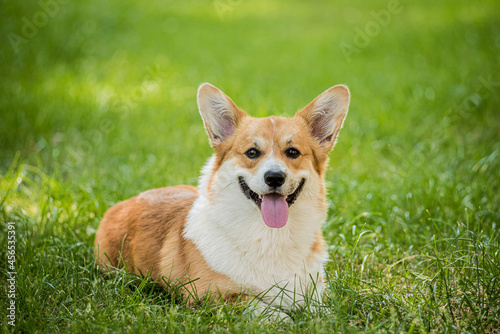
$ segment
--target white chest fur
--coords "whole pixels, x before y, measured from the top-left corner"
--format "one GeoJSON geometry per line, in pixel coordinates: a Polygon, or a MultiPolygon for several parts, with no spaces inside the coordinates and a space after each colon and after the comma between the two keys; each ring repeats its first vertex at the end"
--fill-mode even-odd
{"type": "MultiPolygon", "coordinates": [[[[311,249],[326,214],[317,203],[320,198],[319,180],[311,178],[306,182],[303,193],[290,208],[288,223],[284,227],[277,229],[266,226],[258,209],[242,192],[237,181],[238,169],[229,159],[213,174],[214,157],[211,157],[203,169],[199,187],[200,195],[190,211],[185,229],[184,236],[194,242],[212,269],[229,277],[237,284],[255,293],[269,290],[272,296],[281,288],[303,294],[312,281],[311,277],[316,280],[323,275],[323,267],[327,257],[326,253],[313,253],[311,249]],[[210,195],[206,189],[211,184],[210,195]]],[[[318,290],[323,289],[320,283],[318,290]]]]}

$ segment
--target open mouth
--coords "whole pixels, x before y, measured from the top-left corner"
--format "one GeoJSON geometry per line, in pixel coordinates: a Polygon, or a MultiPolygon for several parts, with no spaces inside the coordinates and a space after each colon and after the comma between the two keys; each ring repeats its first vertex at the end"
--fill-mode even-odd
{"type": "MultiPolygon", "coordinates": [[[[239,176],[241,177],[238,178],[241,189],[248,199],[252,200],[260,209],[261,207],[263,198],[262,195],[260,195],[251,190],[250,188],[245,181],[243,177],[239,176]]],[[[294,202],[295,202],[299,195],[304,185],[306,179],[302,179],[299,185],[295,191],[291,194],[287,196],[286,197],[286,202],[289,208],[294,202]]],[[[276,195],[280,195],[278,194],[276,193],[276,195]]]]}
{"type": "Polygon", "coordinates": [[[242,190],[245,195],[258,206],[262,215],[262,219],[267,226],[273,228],[281,228],[285,226],[288,221],[289,208],[297,199],[305,183],[305,179],[302,179],[299,185],[293,193],[287,196],[282,195],[276,192],[260,195],[251,190],[247,183],[245,181],[243,177],[239,177],[239,183],[242,190]]]}

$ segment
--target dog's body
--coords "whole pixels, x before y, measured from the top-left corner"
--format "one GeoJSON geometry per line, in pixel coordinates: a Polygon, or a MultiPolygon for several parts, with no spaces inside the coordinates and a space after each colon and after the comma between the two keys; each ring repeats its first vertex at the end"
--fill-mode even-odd
{"type": "Polygon", "coordinates": [[[198,105],[215,152],[203,169],[198,188],[187,186],[178,186],[151,190],[116,205],[107,212],[96,234],[96,257],[103,270],[125,265],[129,270],[144,274],[149,272],[152,278],[163,284],[165,279],[173,283],[186,284],[191,293],[201,296],[209,290],[229,298],[241,293],[257,297],[265,304],[279,304],[288,308],[304,304],[308,296],[320,302],[323,288],[323,269],[327,256],[321,232],[327,209],[323,179],[328,161],[327,154],[333,146],[348,109],[349,93],[345,86],[336,86],[327,90],[291,119],[276,117],[257,119],[248,116],[218,89],[205,83],[199,88],[198,105]]]}

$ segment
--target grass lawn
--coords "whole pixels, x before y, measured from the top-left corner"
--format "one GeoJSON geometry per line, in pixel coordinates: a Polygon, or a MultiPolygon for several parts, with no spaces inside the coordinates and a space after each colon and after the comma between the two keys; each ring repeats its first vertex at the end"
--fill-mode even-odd
{"type": "Polygon", "coordinates": [[[111,0],[105,1],[9,0],[0,2],[0,225],[1,332],[192,332],[262,333],[290,331],[300,333],[356,332],[500,332],[500,4],[497,0],[467,1],[463,0],[285,1],[270,0],[151,1],[111,0]],[[146,189],[179,184],[196,185],[199,171],[211,152],[196,106],[196,89],[201,82],[210,82],[225,91],[237,104],[253,116],[290,116],[327,88],[340,82],[348,85],[352,93],[351,108],[331,158],[327,181],[330,210],[323,229],[331,259],[326,268],[330,283],[324,300],[331,311],[314,315],[297,313],[293,324],[259,323],[245,317],[241,306],[203,302],[188,306],[174,291],[163,291],[149,280],[122,273],[107,279],[96,270],[93,258],[93,242],[97,226],[107,208],[146,189]],[[7,318],[14,301],[15,320],[7,318]],[[15,261],[8,255],[15,244],[15,261]]]}

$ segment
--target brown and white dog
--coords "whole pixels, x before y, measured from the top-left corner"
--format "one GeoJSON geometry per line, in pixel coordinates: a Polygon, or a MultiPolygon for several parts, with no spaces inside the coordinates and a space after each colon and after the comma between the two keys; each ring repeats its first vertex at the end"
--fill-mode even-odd
{"type": "Polygon", "coordinates": [[[95,246],[97,262],[104,271],[124,266],[129,270],[144,275],[148,274],[164,286],[163,278],[173,283],[186,284],[191,293],[201,296],[210,290],[227,299],[241,293],[250,296],[258,296],[258,307],[262,308],[268,305],[281,305],[288,309],[304,305],[309,296],[320,303],[324,287],[323,276],[324,264],[328,257],[321,232],[321,226],[326,217],[327,208],[324,178],[328,160],[327,154],[333,147],[348,110],[350,96],[347,87],[338,85],[326,90],[292,118],[274,117],[252,118],[236,106],[228,96],[211,84],[202,84],[198,92],[198,105],[214,154],[203,167],[198,188],[183,185],[150,190],[116,205],[108,210],[97,231],[95,246]]]}

